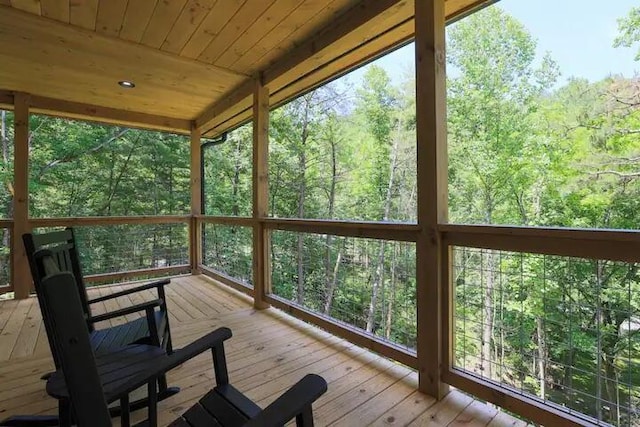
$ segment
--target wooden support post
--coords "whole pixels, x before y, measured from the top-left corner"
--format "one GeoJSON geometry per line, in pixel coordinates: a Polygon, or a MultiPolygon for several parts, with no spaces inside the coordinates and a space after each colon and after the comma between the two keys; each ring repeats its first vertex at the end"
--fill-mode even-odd
{"type": "Polygon", "coordinates": [[[203,182],[201,174],[201,130],[193,123],[192,125],[190,143],[190,178],[191,198],[191,210],[192,218],[190,224],[190,261],[192,274],[200,274],[199,266],[202,262],[201,220],[197,216],[202,214],[202,188],[203,182]]]}
{"type": "Polygon", "coordinates": [[[29,296],[32,284],[32,280],[24,246],[22,242],[22,234],[30,232],[29,219],[28,180],[29,174],[28,154],[29,148],[29,95],[17,92],[14,96],[14,184],[13,207],[13,230],[11,243],[12,259],[12,266],[11,275],[16,299],[23,299],[29,296]]]}
{"type": "Polygon", "coordinates": [[[417,165],[418,223],[421,228],[417,243],[417,264],[416,268],[417,282],[417,350],[419,369],[419,390],[439,399],[447,393],[447,386],[441,381],[442,355],[448,338],[442,336],[442,286],[448,282],[448,273],[442,265],[441,239],[437,231],[437,224],[447,222],[447,172],[446,119],[445,23],[444,0],[424,0],[415,2],[416,96],[417,131],[417,165]]]}
{"type": "Polygon", "coordinates": [[[253,103],[253,215],[254,222],[253,235],[253,269],[254,303],[255,308],[260,309],[268,308],[269,304],[263,299],[270,291],[271,278],[270,269],[270,235],[263,221],[268,215],[268,138],[269,116],[269,95],[268,88],[264,87],[261,75],[256,81],[253,103]]]}

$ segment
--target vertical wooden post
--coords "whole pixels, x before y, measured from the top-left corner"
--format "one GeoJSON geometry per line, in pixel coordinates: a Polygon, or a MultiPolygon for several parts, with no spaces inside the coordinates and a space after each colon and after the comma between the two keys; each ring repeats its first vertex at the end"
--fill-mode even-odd
{"type": "Polygon", "coordinates": [[[443,270],[437,224],[447,222],[447,179],[445,33],[444,0],[421,0],[415,2],[416,52],[416,82],[418,221],[421,228],[417,243],[417,308],[418,312],[417,349],[419,368],[419,390],[440,399],[448,391],[440,376],[443,347],[447,338],[442,336],[441,302],[442,284],[449,273],[443,270]]]}
{"type": "Polygon", "coordinates": [[[270,292],[271,279],[270,268],[270,239],[269,232],[265,228],[262,219],[268,216],[268,138],[269,116],[269,91],[263,84],[261,75],[256,81],[253,100],[253,217],[254,221],[253,236],[253,269],[254,303],[255,308],[260,309],[268,308],[269,304],[265,302],[264,296],[270,292]]]}
{"type": "Polygon", "coordinates": [[[24,246],[21,235],[30,231],[29,220],[29,205],[28,190],[29,166],[28,162],[29,140],[29,95],[17,92],[14,96],[14,184],[13,207],[13,230],[11,243],[12,257],[12,281],[16,299],[24,299],[30,295],[32,280],[24,246]]]}
{"type": "Polygon", "coordinates": [[[191,210],[192,218],[190,224],[190,261],[192,274],[196,274],[200,273],[199,266],[202,262],[201,227],[201,222],[196,216],[202,214],[201,204],[202,200],[202,185],[203,185],[201,173],[201,130],[192,123],[190,143],[190,178],[191,200],[191,210]]]}

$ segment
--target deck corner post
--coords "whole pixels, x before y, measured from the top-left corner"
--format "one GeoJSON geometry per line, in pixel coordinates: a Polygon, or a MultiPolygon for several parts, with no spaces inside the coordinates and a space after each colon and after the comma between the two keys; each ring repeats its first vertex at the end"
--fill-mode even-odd
{"type": "Polygon", "coordinates": [[[269,142],[268,138],[269,130],[269,89],[264,85],[262,76],[258,76],[255,80],[255,85],[253,99],[253,171],[252,175],[253,183],[253,267],[254,303],[255,309],[264,309],[270,306],[265,300],[265,296],[269,294],[271,290],[270,257],[270,234],[263,221],[269,214],[268,197],[268,160],[269,142]]]}
{"type": "Polygon", "coordinates": [[[13,207],[13,226],[11,242],[12,264],[11,277],[16,299],[23,299],[29,297],[32,286],[32,280],[25,249],[22,240],[22,235],[30,231],[29,216],[29,189],[28,185],[29,173],[29,110],[30,98],[28,94],[17,92],[14,95],[14,184],[13,207]]]}
{"type": "Polygon", "coordinates": [[[417,169],[418,223],[420,227],[416,250],[417,314],[417,351],[419,371],[419,390],[438,399],[442,398],[448,391],[448,386],[442,381],[441,372],[449,369],[449,336],[448,319],[443,318],[449,312],[444,305],[443,296],[448,296],[448,257],[442,247],[438,224],[446,223],[448,214],[447,197],[446,87],[445,26],[444,0],[424,0],[415,2],[415,28],[417,147],[417,169]]]}
{"type": "Polygon", "coordinates": [[[202,223],[199,217],[202,213],[202,188],[203,182],[201,174],[201,131],[193,121],[191,128],[190,139],[190,180],[191,202],[191,220],[189,224],[189,238],[191,274],[201,274],[200,267],[203,261],[202,256],[202,246],[201,231],[202,223]]]}

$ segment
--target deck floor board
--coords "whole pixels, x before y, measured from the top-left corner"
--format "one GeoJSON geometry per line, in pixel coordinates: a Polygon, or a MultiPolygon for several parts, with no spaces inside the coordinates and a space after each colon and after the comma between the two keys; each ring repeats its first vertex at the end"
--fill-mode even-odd
{"type": "MultiPolygon", "coordinates": [[[[234,333],[226,346],[230,379],[233,384],[262,406],[268,404],[308,372],[322,375],[329,384],[328,392],[314,404],[316,426],[407,426],[523,426],[527,424],[454,390],[440,402],[416,391],[418,375],[409,369],[274,309],[259,311],[253,309],[249,298],[202,276],[184,276],[173,279],[167,290],[167,295],[173,341],[176,348],[183,346],[219,326],[229,326],[234,333]]],[[[13,415],[56,413],[56,401],[47,396],[40,376],[53,368],[45,332],[35,297],[23,301],[0,301],[0,419],[13,415]]],[[[181,392],[159,404],[159,425],[166,425],[214,385],[214,378],[210,354],[205,353],[175,369],[168,374],[169,384],[181,386],[181,392]]],[[[96,314],[156,297],[155,291],[150,291],[94,305],[96,314]]],[[[90,298],[125,289],[128,285],[89,289],[90,298]]],[[[145,410],[132,415],[132,421],[144,420],[145,410]]],[[[121,324],[126,319],[115,319],[102,324],[121,324]]],[[[137,315],[129,315],[126,320],[132,320],[137,315]]]]}

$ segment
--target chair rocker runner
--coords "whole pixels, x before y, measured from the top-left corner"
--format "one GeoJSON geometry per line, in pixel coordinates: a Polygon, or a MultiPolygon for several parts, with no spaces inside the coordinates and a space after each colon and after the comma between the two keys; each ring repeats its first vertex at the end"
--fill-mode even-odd
{"type": "MultiPolygon", "coordinates": [[[[79,427],[110,427],[112,423],[107,406],[109,402],[127,397],[130,391],[147,384],[150,397],[148,419],[139,425],[155,427],[157,423],[155,380],[177,366],[210,349],[212,354],[216,386],[169,426],[179,427],[204,427],[223,426],[271,427],[282,426],[294,418],[298,427],[313,427],[312,403],[327,390],[327,383],[319,376],[311,374],[304,377],[265,409],[259,407],[230,384],[223,343],[233,335],[228,328],[219,328],[170,355],[162,354],[158,356],[142,370],[134,369],[127,375],[121,373],[119,379],[107,381],[107,376],[96,363],[97,358],[93,353],[86,327],[84,327],[80,299],[71,275],[65,271],[47,277],[42,281],[41,290],[52,321],[52,331],[59,346],[59,358],[62,369],[51,376],[48,382],[47,391],[66,402],[65,406],[73,413],[73,418],[79,427]]],[[[125,399],[121,420],[122,427],[129,427],[130,420],[125,399]]],[[[148,347],[144,345],[134,345],[129,348],[148,347]]]]}
{"type": "MultiPolygon", "coordinates": [[[[83,322],[88,329],[92,348],[97,357],[129,344],[145,344],[160,347],[170,354],[172,346],[167,307],[164,286],[170,283],[169,279],[162,280],[92,299],[88,297],[81,268],[74,230],[69,228],[64,230],[38,234],[27,233],[22,236],[45,326],[56,370],[60,368],[59,352],[53,338],[50,316],[44,308],[40,289],[43,278],[55,271],[66,271],[71,273],[77,289],[84,318],[83,322]],[[92,314],[91,305],[97,303],[140,292],[155,289],[158,298],[99,315],[92,314]],[[138,312],[144,312],[146,316],[117,326],[96,330],[95,323],[138,312]]],[[[178,387],[168,387],[165,377],[158,377],[158,387],[159,401],[180,391],[178,387]]],[[[146,399],[141,399],[131,403],[132,410],[146,406],[146,399]]],[[[117,414],[117,407],[112,410],[117,414]]]]}

